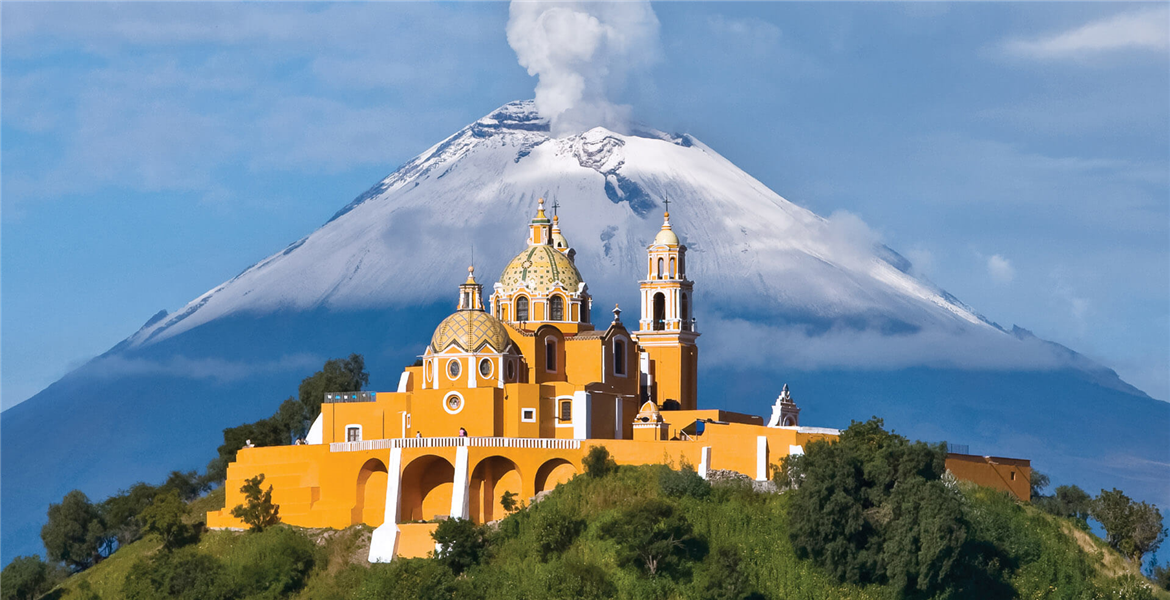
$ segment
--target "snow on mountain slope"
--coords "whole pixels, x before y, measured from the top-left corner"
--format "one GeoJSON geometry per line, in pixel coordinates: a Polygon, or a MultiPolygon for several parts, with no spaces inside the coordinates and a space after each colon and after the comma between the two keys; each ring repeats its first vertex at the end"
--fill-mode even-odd
{"type": "Polygon", "coordinates": [[[928,328],[993,330],[981,317],[943,291],[908,274],[906,260],[870,239],[864,225],[854,219],[825,219],[784,199],[690,135],[672,136],[649,129],[625,136],[600,128],[566,138],[553,138],[530,101],[509,103],[418,156],[343,209],[318,230],[191,302],[173,315],[143,328],[129,340],[131,347],[153,343],[231,313],[317,308],[346,309],[432,302],[452,293],[452,281],[475,255],[487,281],[522,244],[524,227],[541,196],[558,203],[563,231],[578,252],[577,264],[600,302],[631,292],[644,271],[644,249],[658,229],[664,199],[670,199],[674,225],[693,255],[690,272],[710,310],[733,305],[754,312],[773,312],[829,322],[840,320],[913,331],[928,328]]]}

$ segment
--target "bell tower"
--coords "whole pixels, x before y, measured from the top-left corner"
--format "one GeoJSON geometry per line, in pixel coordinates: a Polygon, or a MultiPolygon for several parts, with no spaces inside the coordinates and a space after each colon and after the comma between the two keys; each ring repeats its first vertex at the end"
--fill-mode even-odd
{"type": "Polygon", "coordinates": [[[697,391],[697,348],[695,341],[698,336],[693,315],[693,282],[686,278],[685,248],[673,231],[668,212],[665,212],[663,226],[648,249],[647,278],[640,282],[641,300],[641,317],[636,335],[638,343],[647,356],[643,370],[645,397],[666,408],[672,400],[683,410],[695,410],[697,391]]]}

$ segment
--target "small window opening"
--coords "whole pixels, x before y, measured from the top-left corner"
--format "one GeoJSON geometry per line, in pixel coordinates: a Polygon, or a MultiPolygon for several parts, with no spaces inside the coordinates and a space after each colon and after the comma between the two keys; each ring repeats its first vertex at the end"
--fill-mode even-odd
{"type": "Polygon", "coordinates": [[[619,340],[614,343],[613,353],[614,367],[614,373],[620,375],[624,375],[626,371],[625,345],[624,341],[619,340]]]}
{"type": "Polygon", "coordinates": [[[546,371],[553,372],[557,371],[557,353],[556,342],[553,338],[546,339],[546,371]]]}
{"type": "Polygon", "coordinates": [[[550,299],[550,320],[555,321],[564,321],[564,305],[562,297],[558,296],[552,296],[550,299]]]}
{"type": "Polygon", "coordinates": [[[566,400],[561,402],[561,413],[560,417],[562,421],[568,421],[572,420],[572,404],[570,400],[566,400]]]}
{"type": "Polygon", "coordinates": [[[517,321],[528,321],[529,317],[529,300],[525,297],[520,297],[516,302],[516,313],[517,321]]]}
{"type": "Polygon", "coordinates": [[[361,441],[361,427],[351,427],[353,426],[347,428],[346,434],[346,438],[347,442],[352,442],[361,441]]]}

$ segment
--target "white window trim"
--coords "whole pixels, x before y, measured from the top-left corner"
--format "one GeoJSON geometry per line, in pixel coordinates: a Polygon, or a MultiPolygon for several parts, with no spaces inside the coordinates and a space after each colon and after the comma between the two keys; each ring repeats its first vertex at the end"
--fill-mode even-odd
{"type": "Polygon", "coordinates": [[[465,399],[459,392],[449,392],[442,397],[442,406],[445,412],[452,415],[459,414],[465,406],[465,399]],[[460,401],[459,408],[453,411],[449,408],[447,400],[452,396],[457,396],[460,401]]]}
{"type": "Polygon", "coordinates": [[[536,408],[521,408],[521,422],[530,423],[536,423],[536,408]],[[531,414],[530,418],[524,416],[526,413],[531,414]]]}
{"type": "Polygon", "coordinates": [[[482,357],[478,362],[477,367],[477,371],[479,376],[484,379],[491,379],[493,374],[497,371],[494,362],[491,358],[487,357],[482,357]],[[490,368],[487,374],[484,374],[480,368],[484,362],[488,363],[490,368]]]}
{"type": "Polygon", "coordinates": [[[452,381],[457,381],[462,374],[462,368],[463,366],[461,360],[456,357],[454,358],[448,358],[444,365],[444,371],[448,379],[452,381]],[[450,364],[453,362],[459,365],[460,369],[460,373],[453,376],[450,371],[450,364]]]}
{"type": "Polygon", "coordinates": [[[363,426],[359,424],[347,424],[345,427],[345,441],[350,441],[348,437],[349,430],[355,428],[358,430],[358,439],[355,441],[360,441],[364,440],[363,426]]]}

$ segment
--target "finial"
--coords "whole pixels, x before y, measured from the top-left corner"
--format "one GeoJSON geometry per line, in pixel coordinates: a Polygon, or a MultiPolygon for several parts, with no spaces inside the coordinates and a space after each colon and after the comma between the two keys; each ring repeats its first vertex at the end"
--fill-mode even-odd
{"type": "Polygon", "coordinates": [[[469,284],[476,283],[474,277],[474,266],[468,266],[468,277],[465,283],[469,284]]]}
{"type": "Polygon", "coordinates": [[[670,202],[669,198],[665,198],[663,201],[665,208],[664,210],[667,217],[669,216],[669,206],[670,202]]]}
{"type": "Polygon", "coordinates": [[[620,318],[621,310],[619,305],[615,302],[615,308],[613,309],[614,319],[614,323],[620,323],[620,318]]]}
{"type": "Polygon", "coordinates": [[[555,199],[554,198],[553,205],[554,214],[554,218],[555,220],[557,213],[558,215],[559,204],[559,200],[555,199]]]}
{"type": "Polygon", "coordinates": [[[544,222],[547,222],[547,217],[544,211],[544,206],[545,200],[542,198],[538,198],[538,211],[534,221],[539,220],[544,220],[544,222]]]}

